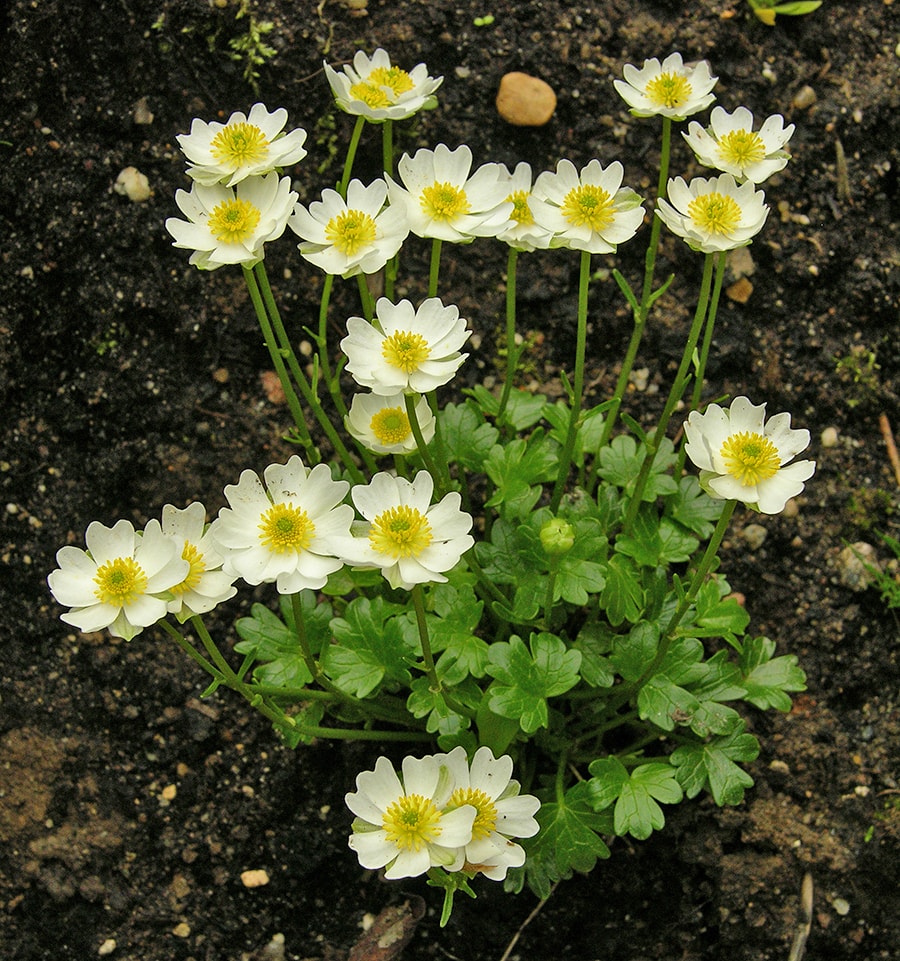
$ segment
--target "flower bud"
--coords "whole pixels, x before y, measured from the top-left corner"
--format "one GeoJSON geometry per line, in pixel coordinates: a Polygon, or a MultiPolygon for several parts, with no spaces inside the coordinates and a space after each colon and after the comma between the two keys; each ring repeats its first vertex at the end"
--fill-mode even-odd
{"type": "Polygon", "coordinates": [[[566,553],[574,546],[575,536],[575,529],[571,524],[560,518],[551,518],[542,525],[539,536],[544,551],[549,555],[561,555],[566,553]]]}

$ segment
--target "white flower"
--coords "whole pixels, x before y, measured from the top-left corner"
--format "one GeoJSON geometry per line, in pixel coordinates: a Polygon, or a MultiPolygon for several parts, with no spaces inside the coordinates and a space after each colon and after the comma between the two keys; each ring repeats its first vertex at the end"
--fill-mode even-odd
{"type": "Polygon", "coordinates": [[[298,128],[286,134],[282,132],[288,118],[287,110],[279,108],[270,113],[263,104],[257,103],[251,109],[248,117],[241,112],[232,113],[226,124],[193,119],[189,135],[179,135],[176,139],[189,162],[187,173],[196,182],[205,185],[221,183],[231,187],[251,176],[259,176],[298,162],[308,154],[303,145],[308,135],[304,129],[298,128]]]}
{"type": "Polygon", "coordinates": [[[702,164],[733,175],[738,180],[760,184],[787,165],[790,155],[783,149],[795,130],[794,123],[785,127],[783,117],[777,114],[766,118],[758,132],[753,132],[753,115],[746,107],[739,107],[730,115],[721,107],[715,107],[710,114],[710,126],[705,129],[694,120],[682,135],[702,164]]]}
{"type": "Polygon", "coordinates": [[[167,218],[165,227],[175,239],[174,247],[194,250],[189,262],[203,269],[212,270],[227,264],[243,264],[249,267],[264,257],[264,244],[282,235],[298,195],[290,189],[290,178],[271,173],[263,177],[255,177],[243,181],[235,188],[218,185],[206,186],[195,183],[190,192],[180,190],[176,192],[176,203],[189,220],[167,218]]]}
{"type": "Polygon", "coordinates": [[[371,122],[406,119],[420,110],[434,108],[437,102],[434,92],[440,87],[443,77],[431,78],[425,64],[418,64],[410,73],[392,64],[386,51],[380,48],[370,58],[361,50],[355,54],[352,67],[348,65],[339,73],[325,62],[324,69],[338,107],[348,114],[362,116],[371,122]]]}
{"type": "Polygon", "coordinates": [[[469,146],[463,145],[452,151],[445,144],[438,144],[434,150],[421,149],[412,157],[405,153],[398,164],[398,174],[404,186],[387,177],[391,204],[404,207],[411,232],[418,236],[460,243],[470,242],[475,236],[495,236],[510,225],[510,216],[513,206],[506,199],[509,190],[500,164],[491,163],[480,166],[470,178],[472,155],[469,146]]]}
{"type": "Polygon", "coordinates": [[[301,256],[330,274],[346,277],[377,272],[396,254],[409,232],[403,208],[384,206],[387,193],[387,183],[379,179],[366,187],[357,179],[349,183],[346,200],[334,189],[323,190],[322,200],[311,203],[308,210],[298,203],[288,225],[304,242],[299,245],[301,256]]]}
{"type": "Polygon", "coordinates": [[[550,247],[553,233],[537,221],[534,211],[539,211],[546,205],[546,201],[536,196],[533,191],[532,173],[530,165],[526,162],[520,162],[511,174],[505,165],[500,164],[508,193],[504,199],[514,205],[510,215],[511,225],[497,234],[497,238],[519,251],[533,251],[537,249],[546,249],[550,247]]]}
{"type": "Polygon", "coordinates": [[[412,482],[385,472],[377,473],[369,484],[355,486],[351,493],[352,500],[368,523],[367,536],[354,536],[354,549],[347,549],[347,561],[357,566],[381,568],[383,575],[392,587],[407,590],[420,583],[447,581],[443,573],[453,568],[474,542],[469,533],[472,526],[472,516],[460,510],[461,499],[457,491],[446,494],[438,504],[432,505],[433,479],[426,471],[419,471],[412,482]]]}
{"type": "MultiPolygon", "coordinates": [[[[405,405],[405,394],[383,396],[376,394],[355,394],[345,421],[348,431],[368,449],[377,454],[407,454],[415,451],[417,446],[405,405]]],[[[420,396],[415,403],[416,418],[426,444],[434,438],[436,421],[426,398],[420,396]]]]}
{"type": "Polygon", "coordinates": [[[405,757],[402,763],[402,782],[387,757],[378,757],[373,771],[361,772],[356,779],[357,792],[346,794],[345,802],[354,815],[353,832],[349,840],[349,847],[356,852],[361,866],[368,869],[387,867],[385,878],[396,879],[420,876],[436,865],[458,871],[463,863],[463,848],[471,839],[476,809],[467,803],[447,813],[439,810],[433,799],[441,778],[441,767],[432,755],[419,759],[405,757]]]}
{"type": "Polygon", "coordinates": [[[738,185],[730,173],[713,178],[694,178],[689,185],[681,178],[670,179],[667,186],[667,199],[660,198],[656,213],[671,230],[685,240],[692,249],[708,253],[729,250],[749,244],[765,223],[769,211],[763,191],[756,191],[753,182],[738,185]]]}
{"type": "Polygon", "coordinates": [[[87,551],[71,546],[62,547],[56,557],[59,568],[49,575],[48,582],[54,597],[60,604],[73,608],[60,618],[87,634],[107,627],[113,636],[128,640],[166,616],[169,590],[189,576],[189,562],[183,559],[174,542],[165,536],[157,524],[149,527],[142,537],[127,520],[119,520],[111,529],[95,521],[88,526],[85,537],[87,551]]]}
{"type": "Polygon", "coordinates": [[[693,65],[683,63],[681,53],[672,53],[661,64],[657,58],[646,59],[640,70],[631,64],[626,64],[623,69],[624,80],[614,80],[614,88],[629,106],[633,115],[639,117],[662,116],[677,120],[681,120],[704,109],[716,99],[711,92],[718,78],[712,76],[708,62],[701,61],[693,65]]]}
{"type": "Polygon", "coordinates": [[[686,454],[699,469],[701,486],[714,498],[738,500],[761,513],[776,514],[783,510],[787,500],[799,494],[815,469],[815,462],[807,460],[787,463],[809,446],[810,431],[790,429],[790,413],[781,413],[765,421],[765,404],[754,406],[745,396],[734,398],[729,411],[711,403],[704,413],[691,412],[685,425],[686,454]]]}
{"type": "Polygon", "coordinates": [[[592,160],[579,172],[571,161],[564,159],[558,162],[556,173],[545,171],[538,176],[533,194],[548,201],[535,211],[535,219],[554,234],[550,247],[568,247],[593,253],[613,253],[618,245],[632,238],[642,222],[644,213],[639,196],[630,188],[622,187],[623,165],[616,161],[604,168],[597,159],[592,160]]]}
{"type": "Polygon", "coordinates": [[[386,297],[377,301],[374,321],[370,324],[361,317],[350,317],[347,322],[348,336],[342,340],[340,346],[349,359],[346,368],[359,385],[381,395],[391,395],[401,392],[426,393],[449,382],[468,354],[459,353],[470,332],[455,305],[444,306],[438,297],[426,299],[416,311],[407,299],[393,305],[386,297]]]}
{"type": "MultiPolygon", "coordinates": [[[[182,581],[169,588],[169,593],[173,595],[167,606],[168,612],[174,614],[179,622],[185,622],[191,615],[205,613],[237,594],[233,584],[236,575],[230,575],[221,570],[223,560],[206,527],[206,511],[202,504],[195,502],[180,510],[171,505],[163,506],[161,528],[164,535],[173,540],[180,555],[189,565],[188,573],[182,581]]],[[[144,537],[154,527],[159,526],[158,521],[151,521],[145,530],[144,537]]]]}
{"type": "Polygon", "coordinates": [[[341,503],[349,488],[348,482],[332,480],[330,468],[325,463],[308,470],[299,456],[293,455],[285,465],[271,464],[264,471],[265,487],[255,472],[245,469],[238,484],[226,486],[224,493],[230,507],[222,509],[209,530],[224,559],[224,570],[242,578],[251,585],[275,581],[279,593],[291,594],[304,589],[318,590],[325,584],[328,576],[342,567],[341,552],[343,541],[348,539],[353,516],[353,508],[341,503]]]}
{"type": "Polygon", "coordinates": [[[465,845],[465,871],[479,871],[492,880],[505,880],[508,868],[524,865],[525,853],[522,847],[509,839],[533,837],[540,828],[534,817],[541,803],[533,795],[519,795],[520,784],[512,779],[513,761],[508,754],[495,759],[490,748],[482,747],[475,752],[470,765],[464,748],[460,746],[445,754],[436,755],[435,760],[450,771],[450,780],[436,796],[435,803],[444,810],[451,810],[463,805],[472,805],[477,812],[472,827],[472,840],[465,845]]]}

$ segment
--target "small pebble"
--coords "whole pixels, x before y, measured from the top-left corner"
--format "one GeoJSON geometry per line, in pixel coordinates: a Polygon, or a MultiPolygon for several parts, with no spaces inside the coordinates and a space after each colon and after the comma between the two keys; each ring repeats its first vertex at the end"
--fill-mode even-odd
{"type": "Polygon", "coordinates": [[[113,953],[117,947],[117,943],[113,938],[108,938],[100,945],[97,952],[98,956],[104,957],[113,953]]]}
{"type": "Polygon", "coordinates": [[[240,878],[243,885],[247,888],[255,888],[264,886],[268,884],[270,880],[266,871],[262,869],[247,870],[241,873],[240,878]]]}
{"type": "Polygon", "coordinates": [[[742,530],[741,535],[752,552],[759,549],[765,541],[767,534],[766,528],[758,524],[749,524],[742,530]]]}
{"type": "Polygon", "coordinates": [[[840,897],[835,897],[832,901],[832,906],[837,914],[841,916],[846,916],[850,910],[850,905],[846,900],[840,897]]]}
{"type": "Polygon", "coordinates": [[[173,935],[180,938],[186,938],[190,936],[191,930],[189,925],[184,922],[180,922],[172,931],[173,935]]]}
{"type": "Polygon", "coordinates": [[[496,100],[496,108],[501,117],[512,125],[533,127],[542,126],[548,122],[556,109],[557,97],[551,86],[540,79],[518,71],[508,73],[502,77],[496,100]]]}
{"type": "Polygon", "coordinates": [[[726,288],[726,296],[731,300],[737,303],[743,304],[747,303],[751,296],[754,288],[752,283],[745,277],[741,277],[738,281],[726,288]]]}
{"type": "Polygon", "coordinates": [[[820,436],[820,445],[824,448],[833,448],[837,445],[838,439],[838,430],[834,427],[826,427],[822,432],[820,436]]]}
{"type": "Polygon", "coordinates": [[[877,570],[881,569],[876,554],[875,548],[870,544],[860,541],[846,547],[840,552],[837,559],[838,575],[841,584],[857,592],[861,592],[867,589],[873,581],[873,577],[866,565],[877,570]]]}
{"type": "Polygon", "coordinates": [[[133,202],[139,203],[148,200],[152,194],[147,177],[131,165],[123,169],[118,175],[113,188],[116,193],[127,197],[133,202]]]}
{"type": "Polygon", "coordinates": [[[805,109],[811,106],[817,102],[817,97],[816,93],[812,87],[808,85],[804,85],[794,96],[792,100],[792,106],[797,109],[805,109]]]}

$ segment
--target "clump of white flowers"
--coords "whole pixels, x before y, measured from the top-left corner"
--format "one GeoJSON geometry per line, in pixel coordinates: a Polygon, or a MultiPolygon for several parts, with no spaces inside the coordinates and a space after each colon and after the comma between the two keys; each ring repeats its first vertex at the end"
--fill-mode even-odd
{"type": "Polygon", "coordinates": [[[513,761],[507,754],[497,759],[486,746],[477,750],[470,763],[462,746],[446,754],[403,758],[400,777],[387,757],[379,757],[373,770],[360,773],[356,780],[357,791],[346,795],[345,802],[355,816],[349,843],[364,868],[383,869],[388,880],[420,876],[436,866],[450,872],[481,873],[494,880],[504,880],[509,868],[523,865],[526,854],[512,839],[535,836],[539,827],[534,817],[541,805],[533,795],[519,795],[520,784],[512,779],[513,761]]]}

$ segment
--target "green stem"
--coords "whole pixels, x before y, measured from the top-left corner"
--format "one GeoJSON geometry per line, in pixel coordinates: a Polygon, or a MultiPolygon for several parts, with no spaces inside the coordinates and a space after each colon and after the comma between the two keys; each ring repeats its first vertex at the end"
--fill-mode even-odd
{"type": "Polygon", "coordinates": [[[570,418],[564,444],[560,453],[559,470],[550,503],[551,513],[555,515],[558,511],[570,469],[575,447],[578,423],[580,418],[583,399],[583,394],[590,270],[590,253],[582,250],[580,264],[576,341],[576,350],[570,418]]]}
{"type": "Polygon", "coordinates": [[[429,679],[431,692],[439,695],[448,709],[456,714],[466,717],[472,716],[472,712],[457,701],[444,689],[436,670],[436,666],[431,648],[426,616],[423,588],[421,584],[415,584],[412,589],[411,594],[413,601],[426,675],[429,679]]]}
{"type": "Polygon", "coordinates": [[[393,121],[389,119],[382,124],[382,165],[385,173],[393,178],[393,139],[392,135],[393,125],[393,121]]]}
{"type": "Polygon", "coordinates": [[[366,123],[364,116],[358,116],[352,133],[344,166],[341,180],[338,186],[338,192],[342,198],[346,199],[347,190],[351,175],[353,165],[363,129],[366,123]]]}
{"type": "MultiPolygon", "coordinates": [[[[316,394],[305,375],[292,349],[271,292],[264,266],[261,262],[255,267],[255,273],[245,270],[245,276],[255,307],[258,301],[257,314],[269,350],[284,385],[287,377],[287,372],[282,373],[286,358],[295,382],[309,409],[313,414],[354,483],[364,483],[365,479],[333,425],[323,409],[316,394]],[[263,305],[260,293],[260,286],[265,292],[273,313],[272,323],[263,305]],[[275,338],[276,326],[282,343],[280,350],[275,338]]],[[[308,432],[302,412],[297,401],[298,430],[303,438],[303,431],[308,432]]],[[[370,453],[362,449],[361,453],[369,469],[374,470],[374,461],[370,453]]],[[[285,391],[289,401],[291,394],[297,400],[290,381],[286,382],[285,391]]],[[[321,459],[315,450],[315,462],[321,459]]],[[[291,405],[292,414],[295,408],[291,405]]]]}
{"type": "Polygon", "coordinates": [[[434,238],[432,244],[429,276],[428,297],[437,297],[442,246],[442,242],[439,238],[434,238]]]}
{"type": "MultiPolygon", "coordinates": [[[[612,434],[624,396],[643,335],[650,308],[653,302],[653,286],[662,222],[658,216],[651,214],[651,234],[645,257],[645,266],[641,298],[638,309],[635,313],[633,330],[613,396],[613,403],[607,414],[600,443],[601,448],[607,444],[612,434]]],[[[656,195],[658,199],[666,197],[671,150],[671,140],[672,122],[671,118],[663,117],[662,134],[658,182],[656,195]]]]}
{"type": "Polygon", "coordinates": [[[691,410],[699,409],[703,390],[706,365],[710,351],[720,295],[723,283],[726,260],[726,251],[721,251],[716,259],[715,278],[698,361],[692,393],[691,410]]]}
{"type": "Polygon", "coordinates": [[[356,275],[360,298],[365,319],[371,324],[375,311],[375,301],[368,287],[366,276],[360,273],[356,275]]]}
{"type": "Polygon", "coordinates": [[[685,390],[693,357],[707,311],[713,264],[713,255],[706,253],[698,303],[678,371],[669,393],[662,415],[652,435],[647,439],[644,456],[622,527],[624,533],[629,534],[639,510],[652,466],[664,438],[669,421],[685,390]]]}
{"type": "Polygon", "coordinates": [[[405,407],[410,426],[417,445],[417,449],[426,469],[435,482],[436,493],[440,498],[446,491],[443,487],[443,476],[431,454],[425,441],[417,415],[416,404],[418,395],[404,394],[405,407]]]}
{"type": "Polygon", "coordinates": [[[521,352],[516,343],[516,291],[517,261],[518,251],[511,246],[508,253],[507,270],[506,309],[506,344],[507,354],[506,375],[496,418],[497,424],[501,422],[512,390],[514,377],[518,366],[518,362],[521,352]]]}
{"type": "MultiPolygon", "coordinates": [[[[311,460],[315,463],[320,459],[308,429],[303,411],[286,367],[284,353],[279,347],[274,330],[262,298],[256,274],[253,269],[243,266],[244,277],[270,357],[274,365],[285,393],[288,404],[303,446],[311,460]]],[[[261,261],[256,267],[263,266],[261,261]]]]}

